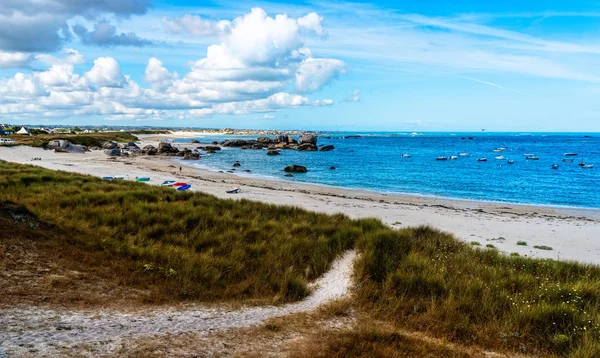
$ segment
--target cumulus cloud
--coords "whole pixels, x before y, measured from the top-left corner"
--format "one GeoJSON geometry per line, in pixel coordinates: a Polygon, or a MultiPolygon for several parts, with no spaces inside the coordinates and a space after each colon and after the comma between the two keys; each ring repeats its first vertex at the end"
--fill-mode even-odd
{"type": "Polygon", "coordinates": [[[166,32],[175,34],[184,33],[199,37],[202,36],[215,36],[228,33],[231,29],[231,22],[226,20],[216,21],[208,20],[196,15],[186,14],[184,16],[179,18],[167,17],[162,18],[162,25],[166,32]]]}
{"type": "Polygon", "coordinates": [[[100,1],[94,0],[54,0],[50,1],[28,0],[3,0],[0,4],[0,50],[18,52],[44,52],[57,50],[70,39],[71,33],[67,24],[68,20],[76,16],[81,16],[92,20],[108,14],[118,17],[125,17],[144,14],[150,8],[150,0],[104,0],[100,1]]]}
{"type": "Polygon", "coordinates": [[[101,21],[103,22],[96,23],[93,30],[89,31],[86,27],[79,24],[72,27],[73,32],[80,38],[83,43],[100,46],[129,46],[140,47],[152,44],[152,41],[138,37],[135,33],[131,32],[117,34],[116,27],[107,22],[101,21]]]}
{"type": "Polygon", "coordinates": [[[119,65],[115,59],[110,57],[100,57],[94,61],[94,65],[90,71],[85,74],[85,77],[91,82],[101,87],[121,87],[125,81],[125,77],[121,73],[119,65]]]}
{"type": "Polygon", "coordinates": [[[31,55],[26,53],[16,52],[6,52],[0,51],[0,69],[13,68],[24,67],[28,64],[31,59],[31,55]]]}
{"type": "MultiPolygon", "coordinates": [[[[253,9],[249,13],[228,22],[228,29],[221,32],[220,43],[207,47],[207,56],[190,64],[189,71],[183,75],[170,71],[160,59],[153,57],[148,60],[143,79],[147,86],[142,86],[121,71],[119,63],[113,57],[100,57],[95,59],[92,67],[86,72],[76,74],[75,65],[83,63],[83,56],[75,50],[66,49],[62,55],[37,55],[34,59],[46,69],[29,74],[18,74],[11,78],[0,80],[0,115],[23,116],[38,116],[100,115],[112,119],[151,119],[230,114],[269,113],[285,108],[331,106],[334,101],[327,99],[315,100],[307,97],[305,93],[314,93],[346,71],[346,65],[340,60],[314,57],[312,51],[305,47],[303,35],[308,34],[322,35],[321,19],[316,13],[295,19],[285,15],[269,16],[261,9],[253,9]]],[[[116,29],[107,23],[107,28],[96,27],[92,32],[79,32],[98,44],[114,41],[116,29]]]]}

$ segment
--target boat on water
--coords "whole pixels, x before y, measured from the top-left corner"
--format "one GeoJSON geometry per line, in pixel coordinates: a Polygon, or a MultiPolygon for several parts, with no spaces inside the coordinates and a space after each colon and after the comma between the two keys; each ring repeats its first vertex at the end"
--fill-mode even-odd
{"type": "Polygon", "coordinates": [[[540,158],[536,156],[527,156],[526,159],[529,160],[539,160],[540,158]]]}
{"type": "Polygon", "coordinates": [[[559,165],[557,164],[553,164],[551,167],[551,169],[559,169],[559,165]]]}
{"type": "Polygon", "coordinates": [[[493,150],[493,151],[497,153],[505,151],[508,148],[504,147],[499,147],[493,150]]]}
{"type": "Polygon", "coordinates": [[[570,159],[564,158],[561,160],[564,162],[574,162],[574,159],[570,159]]]}
{"type": "Polygon", "coordinates": [[[532,157],[536,155],[533,154],[523,154],[524,157],[532,157]]]}
{"type": "Polygon", "coordinates": [[[470,154],[465,152],[463,153],[459,153],[458,156],[462,157],[466,157],[470,156],[470,154]]]}
{"type": "Polygon", "coordinates": [[[404,154],[400,157],[405,158],[409,158],[412,156],[409,154],[404,154]]]}
{"type": "Polygon", "coordinates": [[[448,160],[448,157],[442,156],[438,157],[435,159],[438,161],[444,161],[448,160]]]}
{"type": "Polygon", "coordinates": [[[146,182],[150,181],[150,178],[148,177],[136,177],[135,180],[139,182],[146,182]]]}
{"type": "Polygon", "coordinates": [[[477,161],[480,162],[487,162],[487,158],[478,158],[477,161]]]}
{"type": "Polygon", "coordinates": [[[564,153],[564,156],[577,156],[577,153],[573,152],[568,152],[564,153]]]}
{"type": "Polygon", "coordinates": [[[183,191],[187,190],[192,187],[191,186],[190,184],[187,184],[180,186],[175,190],[179,191],[183,191]]]}
{"type": "Polygon", "coordinates": [[[495,159],[498,160],[506,160],[506,157],[502,156],[496,156],[495,159]]]}
{"type": "Polygon", "coordinates": [[[447,159],[451,160],[455,160],[458,159],[458,156],[451,156],[447,159]]]}
{"type": "Polygon", "coordinates": [[[516,162],[513,160],[509,160],[508,159],[507,164],[513,164],[516,162]]]}
{"type": "Polygon", "coordinates": [[[581,166],[582,168],[586,169],[590,169],[594,167],[594,165],[593,164],[589,164],[585,165],[585,164],[581,166]]]}

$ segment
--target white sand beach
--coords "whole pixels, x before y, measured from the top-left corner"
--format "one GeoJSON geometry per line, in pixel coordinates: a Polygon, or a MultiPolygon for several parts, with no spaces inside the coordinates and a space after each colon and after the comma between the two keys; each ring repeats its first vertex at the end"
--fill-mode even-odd
{"type": "MultiPolygon", "coordinates": [[[[600,210],[562,208],[492,203],[407,196],[388,195],[370,192],[241,177],[227,173],[220,173],[183,166],[180,174],[178,163],[168,157],[149,156],[109,158],[101,151],[79,154],[61,153],[24,146],[12,147],[0,147],[0,160],[41,166],[50,169],[87,174],[100,177],[106,175],[128,175],[130,180],[143,176],[151,178],[149,184],[157,185],[166,180],[183,180],[193,185],[191,190],[200,191],[222,198],[255,200],[274,204],[298,206],[310,210],[327,213],[342,213],[354,218],[375,217],[395,228],[422,225],[428,225],[452,233],[458,238],[467,242],[479,242],[483,250],[488,243],[505,253],[515,252],[523,256],[558,259],[600,264],[600,210]],[[225,190],[240,187],[239,194],[227,194],[225,190]],[[551,250],[535,249],[541,245],[551,247],[551,250]],[[526,241],[526,246],[517,245],[517,241],[526,241]],[[31,161],[36,157],[42,160],[31,161]]],[[[142,145],[156,144],[157,137],[144,139],[142,145]]]]}

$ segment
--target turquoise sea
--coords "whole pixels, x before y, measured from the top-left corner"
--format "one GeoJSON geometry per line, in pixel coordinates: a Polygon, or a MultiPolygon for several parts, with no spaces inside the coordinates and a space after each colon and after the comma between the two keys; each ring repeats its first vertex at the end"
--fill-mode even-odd
{"type": "MultiPolygon", "coordinates": [[[[298,152],[291,150],[282,150],[280,156],[267,156],[265,150],[241,150],[237,148],[226,148],[214,154],[202,156],[200,161],[186,164],[214,170],[231,170],[233,162],[238,161],[243,165],[235,172],[240,175],[296,182],[322,184],[346,188],[365,189],[379,192],[515,203],[561,206],[600,208],[600,133],[416,133],[352,133],[332,132],[322,134],[317,144],[334,145],[336,150],[328,152],[298,152]],[[308,173],[295,175],[290,178],[284,177],[282,169],[291,163],[308,167],[308,173]],[[458,156],[459,152],[471,154],[454,160],[437,161],[438,156],[458,156]],[[594,168],[583,168],[578,165],[582,161],[588,164],[595,164],[594,168]],[[540,160],[529,160],[522,154],[534,154],[540,160]],[[577,156],[564,156],[566,152],[577,153],[577,156]],[[498,148],[507,148],[501,152],[493,152],[498,148]],[[487,162],[480,162],[477,158],[487,158],[487,162]],[[573,159],[573,162],[563,162],[563,159],[573,159]],[[552,164],[557,164],[559,169],[552,169],[552,164]],[[410,154],[409,158],[403,158],[402,154],[410,154]],[[494,159],[500,155],[507,159],[494,159]],[[514,160],[514,164],[508,164],[507,160],[514,160]],[[244,168],[252,173],[243,173],[244,168]]],[[[239,138],[256,140],[256,136],[238,136],[206,135],[195,138],[203,143],[239,138]]],[[[178,142],[189,142],[190,138],[174,140],[178,142]]]]}

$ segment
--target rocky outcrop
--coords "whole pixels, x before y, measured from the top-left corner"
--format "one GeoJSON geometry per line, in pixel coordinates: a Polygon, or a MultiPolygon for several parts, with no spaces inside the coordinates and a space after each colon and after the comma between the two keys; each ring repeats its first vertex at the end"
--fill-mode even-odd
{"type": "Polygon", "coordinates": [[[297,165],[290,165],[284,168],[285,173],[286,172],[289,173],[305,173],[307,172],[307,168],[303,166],[297,165]]]}
{"type": "Polygon", "coordinates": [[[283,176],[287,177],[293,177],[293,174],[289,173],[288,173],[283,176]]]}
{"type": "Polygon", "coordinates": [[[321,146],[320,151],[326,152],[324,151],[330,151],[335,149],[333,145],[326,145],[322,147],[321,146]]]}
{"type": "Polygon", "coordinates": [[[300,140],[300,144],[311,144],[316,146],[317,144],[317,138],[315,135],[311,134],[305,134],[301,136],[300,140]]]}
{"type": "Polygon", "coordinates": [[[163,153],[177,153],[180,151],[175,147],[170,144],[171,143],[161,142],[158,147],[158,152],[162,154],[163,153]]]}
{"type": "Polygon", "coordinates": [[[158,149],[155,147],[151,145],[148,145],[142,148],[142,153],[144,154],[151,155],[155,155],[158,153],[158,149]]]}
{"type": "Polygon", "coordinates": [[[298,141],[294,138],[290,136],[288,136],[288,140],[287,143],[291,145],[299,144],[298,143],[298,141]]]}
{"type": "Polygon", "coordinates": [[[224,141],[221,145],[225,147],[240,147],[251,146],[258,143],[259,142],[252,140],[248,140],[236,139],[234,140],[228,140],[224,141]]]}
{"type": "Polygon", "coordinates": [[[278,143],[288,143],[289,139],[288,135],[279,135],[275,138],[275,142],[278,143]]]}
{"type": "Polygon", "coordinates": [[[300,144],[297,149],[299,151],[317,151],[318,149],[316,145],[309,143],[302,143],[304,144],[300,144]]]}
{"type": "Polygon", "coordinates": [[[231,166],[235,167],[239,167],[242,165],[240,164],[242,163],[236,162],[231,166]]]}
{"type": "Polygon", "coordinates": [[[199,141],[195,139],[191,139],[190,142],[190,143],[195,144],[201,143],[199,141]]]}
{"type": "Polygon", "coordinates": [[[334,170],[337,168],[334,166],[330,166],[329,170],[330,168],[330,170],[334,170]]]}
{"type": "Polygon", "coordinates": [[[198,160],[201,158],[199,153],[195,152],[197,153],[191,152],[189,152],[184,155],[183,160],[198,160]]]}
{"type": "Polygon", "coordinates": [[[52,140],[47,144],[47,148],[51,150],[53,149],[57,152],[70,153],[84,153],[88,151],[86,147],[81,145],[74,144],[67,140],[52,140]]]}
{"type": "Polygon", "coordinates": [[[280,155],[280,152],[277,150],[269,150],[267,153],[268,156],[275,156],[280,155]]]}
{"type": "Polygon", "coordinates": [[[119,148],[115,148],[113,149],[108,149],[104,150],[104,153],[109,156],[121,156],[122,154],[121,150],[119,148]]]}
{"type": "Polygon", "coordinates": [[[113,149],[118,147],[118,143],[117,142],[109,141],[107,142],[105,142],[102,147],[104,149],[113,149]]]}

